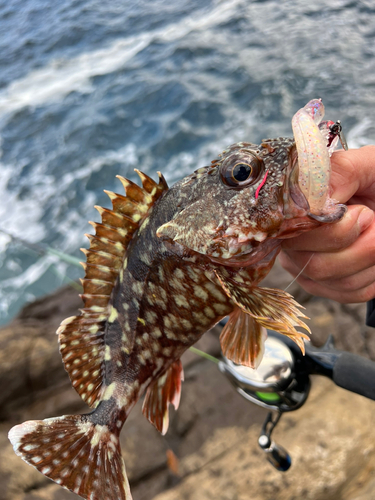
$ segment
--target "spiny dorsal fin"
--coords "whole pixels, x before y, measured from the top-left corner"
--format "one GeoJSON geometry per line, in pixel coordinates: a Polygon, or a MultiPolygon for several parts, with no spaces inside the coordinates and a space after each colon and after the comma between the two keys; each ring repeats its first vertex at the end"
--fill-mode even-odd
{"type": "Polygon", "coordinates": [[[65,367],[73,386],[80,395],[91,407],[95,407],[101,399],[104,370],[104,357],[105,345],[104,334],[107,320],[111,311],[109,305],[111,293],[123,264],[128,244],[156,201],[168,187],[164,177],[159,173],[159,184],[146,175],[136,170],[142,181],[142,188],[121,176],[117,176],[124,186],[126,196],[106,191],[112,203],[112,210],[96,206],[101,216],[101,223],[90,222],[95,230],[96,235],[87,235],[90,241],[90,249],[81,249],[86,256],[86,263],[82,263],[86,274],[82,282],[84,307],[81,311],[81,315],[68,318],[62,322],[57,332],[59,336],[60,350],[65,367]]]}

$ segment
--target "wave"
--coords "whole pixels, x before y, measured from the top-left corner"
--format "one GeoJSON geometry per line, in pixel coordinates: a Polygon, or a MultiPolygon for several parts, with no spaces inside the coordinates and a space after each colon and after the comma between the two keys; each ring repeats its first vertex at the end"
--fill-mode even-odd
{"type": "Polygon", "coordinates": [[[117,40],[105,48],[84,53],[71,59],[63,59],[53,60],[44,67],[30,72],[24,77],[14,81],[0,93],[0,116],[17,111],[27,106],[35,107],[61,100],[65,96],[74,91],[82,93],[91,93],[93,89],[90,79],[96,76],[105,75],[122,69],[126,63],[153,42],[171,42],[182,38],[192,31],[202,31],[227,20],[245,0],[228,0],[221,3],[213,10],[203,9],[177,22],[147,33],[142,33],[135,36],[117,40]]]}

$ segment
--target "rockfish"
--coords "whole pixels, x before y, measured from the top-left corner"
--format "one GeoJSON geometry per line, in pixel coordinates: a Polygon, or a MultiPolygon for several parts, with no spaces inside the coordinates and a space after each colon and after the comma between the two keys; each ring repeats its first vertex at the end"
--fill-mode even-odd
{"type": "Polygon", "coordinates": [[[267,327],[289,336],[303,349],[305,334],[297,331],[295,327],[309,328],[303,323],[299,304],[286,292],[257,286],[271,269],[283,240],[342,218],[346,207],[334,203],[328,196],[331,140],[327,143],[327,122],[319,127],[324,108],[321,100],[313,100],[297,113],[292,121],[295,138],[264,139],[259,145],[241,142],[228,147],[210,165],[199,169],[169,188],[161,173],[158,183],[137,170],[143,187],[121,177],[126,196],[107,191],[113,209],[97,207],[102,219],[100,223],[92,223],[97,234],[88,236],[91,248],[83,251],[86,255],[83,301],[84,307],[79,315],[64,320],[57,331],[63,363],[75,390],[92,409],[90,413],[26,422],[11,429],[9,436],[15,451],[22,459],[65,488],[89,500],[131,500],[131,495],[119,443],[119,434],[134,404],[144,392],[143,414],[163,435],[168,429],[168,405],[178,406],[183,376],[180,356],[207,331],[225,316],[230,317],[220,337],[223,354],[236,363],[256,367],[261,358],[267,327]]]}

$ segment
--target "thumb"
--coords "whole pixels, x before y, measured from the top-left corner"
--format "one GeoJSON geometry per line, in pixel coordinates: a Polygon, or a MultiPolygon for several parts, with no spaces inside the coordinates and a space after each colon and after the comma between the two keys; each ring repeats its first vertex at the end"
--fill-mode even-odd
{"type": "Polygon", "coordinates": [[[332,190],[331,197],[342,203],[346,203],[355,194],[364,192],[367,188],[375,183],[375,146],[365,146],[358,149],[351,149],[347,151],[340,150],[333,154],[331,160],[332,169],[331,180],[331,186],[332,190]]]}

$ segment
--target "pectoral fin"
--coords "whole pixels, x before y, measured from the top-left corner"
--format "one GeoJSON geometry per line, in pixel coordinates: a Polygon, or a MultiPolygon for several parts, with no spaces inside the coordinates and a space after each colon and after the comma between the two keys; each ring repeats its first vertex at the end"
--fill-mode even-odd
{"type": "Polygon", "coordinates": [[[250,315],[244,312],[238,307],[232,313],[229,317],[228,321],[222,331],[220,338],[221,348],[223,353],[227,358],[235,363],[253,368],[257,368],[261,362],[264,352],[264,343],[267,337],[267,332],[265,328],[250,315]]]}
{"type": "Polygon", "coordinates": [[[181,361],[179,360],[173,363],[163,375],[156,380],[153,384],[148,387],[142,408],[142,412],[146,417],[164,436],[167,432],[169,424],[169,418],[168,407],[171,402],[177,411],[179,405],[181,392],[181,382],[183,379],[183,370],[181,361]]]}
{"type": "Polygon", "coordinates": [[[272,329],[289,337],[298,345],[303,353],[305,352],[303,339],[310,340],[306,334],[297,331],[295,327],[301,327],[311,333],[310,329],[300,318],[309,319],[299,310],[303,307],[295,301],[291,295],[284,291],[270,288],[252,287],[242,286],[229,278],[225,278],[220,272],[216,271],[215,272],[224,290],[234,303],[243,311],[254,319],[258,323],[266,328],[272,329]]]}

